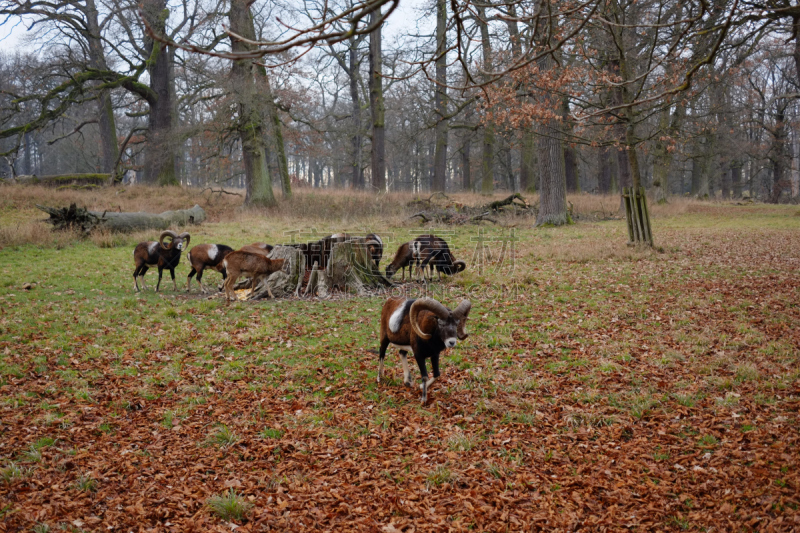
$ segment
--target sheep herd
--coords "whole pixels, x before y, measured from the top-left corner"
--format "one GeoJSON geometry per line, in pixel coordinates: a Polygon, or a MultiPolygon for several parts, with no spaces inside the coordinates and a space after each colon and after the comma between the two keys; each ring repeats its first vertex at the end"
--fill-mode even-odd
{"type": "MultiPolygon", "coordinates": [[[[396,297],[387,299],[383,307],[380,320],[380,341],[378,383],[382,377],[386,350],[390,344],[398,348],[403,368],[405,386],[411,386],[407,356],[409,350],[413,353],[421,374],[422,403],[426,403],[428,389],[439,376],[439,357],[442,351],[467,338],[466,323],[471,307],[470,300],[464,300],[453,310],[430,298],[410,299],[396,297]],[[429,379],[426,367],[426,359],[431,359],[433,377],[429,379]]],[[[251,277],[253,288],[263,279],[283,268],[284,259],[271,259],[268,255],[274,247],[265,243],[254,243],[236,250],[224,244],[197,244],[186,255],[192,269],[187,277],[187,292],[195,275],[201,292],[206,292],[201,279],[207,267],[222,273],[223,285],[228,301],[235,298],[233,287],[241,276],[251,277]]],[[[465,262],[455,260],[447,242],[442,238],[427,234],[400,245],[392,261],[385,269],[387,280],[400,270],[404,281],[406,267],[412,280],[414,273],[426,280],[426,270],[432,278],[434,269],[441,280],[442,274],[453,275],[466,269],[465,262]]],[[[158,268],[158,280],[155,291],[159,290],[164,268],[168,268],[176,291],[175,269],[178,265],[182,251],[188,248],[191,238],[188,232],[179,234],[168,230],[161,233],[158,241],[141,242],[134,248],[134,290],[139,291],[139,277],[145,290],[144,276],[150,267],[158,268]]],[[[299,249],[306,257],[308,266],[316,265],[325,268],[335,243],[350,242],[365,246],[369,256],[377,270],[383,255],[383,240],[374,232],[364,237],[357,237],[342,233],[327,236],[316,242],[288,245],[299,249]]]]}

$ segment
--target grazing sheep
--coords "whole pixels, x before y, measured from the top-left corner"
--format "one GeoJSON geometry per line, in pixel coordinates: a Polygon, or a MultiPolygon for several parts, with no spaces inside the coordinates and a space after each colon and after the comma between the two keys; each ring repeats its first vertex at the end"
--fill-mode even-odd
{"type": "Polygon", "coordinates": [[[448,275],[452,275],[464,271],[467,264],[463,261],[456,261],[447,243],[444,239],[431,235],[421,235],[411,242],[419,243],[419,258],[420,262],[417,271],[422,273],[424,278],[426,267],[430,267],[431,279],[433,273],[434,267],[437,272],[440,280],[443,273],[448,275]]]}
{"type": "MultiPolygon", "coordinates": [[[[228,302],[236,299],[235,293],[233,288],[239,277],[243,275],[251,278],[251,286],[254,290],[261,280],[268,277],[269,275],[282,269],[284,264],[285,259],[279,259],[273,260],[261,253],[254,253],[240,250],[230,253],[223,261],[223,265],[227,272],[228,276],[225,282],[224,287],[228,302]]],[[[272,292],[267,288],[270,297],[274,298],[272,292]]]]}
{"type": "Polygon", "coordinates": [[[223,281],[226,279],[227,275],[222,263],[225,257],[233,251],[231,247],[220,244],[198,244],[191,249],[187,255],[187,258],[192,268],[187,277],[187,292],[190,292],[190,283],[193,276],[197,274],[197,281],[200,286],[200,292],[205,294],[206,290],[201,281],[203,273],[206,268],[212,268],[222,274],[223,281]]]}

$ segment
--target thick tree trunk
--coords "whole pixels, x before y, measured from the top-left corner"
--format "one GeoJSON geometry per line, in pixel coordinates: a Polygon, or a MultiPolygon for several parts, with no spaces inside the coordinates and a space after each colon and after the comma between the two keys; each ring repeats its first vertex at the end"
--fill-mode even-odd
{"type": "Polygon", "coordinates": [[[536,173],[535,169],[536,157],[536,144],[534,134],[528,126],[523,129],[522,137],[520,175],[520,190],[532,193],[536,191],[536,173]]]}
{"type": "Polygon", "coordinates": [[[773,135],[771,151],[772,167],[772,177],[770,201],[773,203],[778,203],[787,181],[786,179],[788,166],[787,149],[787,144],[788,134],[785,119],[785,108],[782,104],[778,104],[778,109],[776,113],[775,124],[772,134],[773,135]]]}
{"type": "Polygon", "coordinates": [[[284,198],[290,198],[292,194],[291,182],[288,170],[288,164],[285,147],[285,143],[282,130],[282,125],[266,68],[262,66],[258,65],[257,72],[263,82],[263,95],[266,100],[266,104],[269,116],[271,136],[277,162],[277,170],[282,192],[284,198]]]}
{"type": "Polygon", "coordinates": [[[446,39],[447,7],[446,0],[437,0],[437,28],[436,33],[437,45],[435,67],[436,76],[435,99],[435,116],[437,121],[435,129],[436,141],[434,159],[434,173],[431,190],[444,192],[446,188],[447,169],[448,121],[446,117],[447,111],[447,69],[446,54],[447,44],[446,39]]]}
{"type": "Polygon", "coordinates": [[[53,225],[55,229],[73,228],[86,233],[96,230],[103,230],[124,233],[148,230],[165,230],[172,226],[183,226],[191,224],[199,224],[206,219],[205,211],[197,204],[192,209],[168,211],[159,214],[144,212],[112,212],[88,211],[73,204],[68,208],[56,208],[41,206],[36,206],[51,215],[47,222],[53,225]]]}
{"type": "MultiPolygon", "coordinates": [[[[170,73],[170,56],[167,45],[145,36],[145,50],[148,55],[147,68],[150,80],[150,87],[157,97],[149,102],[149,120],[145,152],[144,179],[145,183],[163,185],[179,185],[175,169],[174,141],[172,137],[173,107],[171,102],[170,73]]],[[[166,33],[166,24],[169,14],[166,0],[146,0],[142,5],[142,12],[155,32],[162,35],[166,33]]]]}
{"type": "MultiPolygon", "coordinates": [[[[379,192],[386,192],[385,161],[385,109],[382,84],[382,68],[381,27],[377,26],[370,35],[370,50],[369,54],[370,72],[369,84],[370,96],[370,103],[372,118],[372,146],[371,151],[372,187],[379,192]]],[[[370,22],[374,23],[380,16],[380,7],[370,15],[370,22]]]]}
{"type": "MultiPolygon", "coordinates": [[[[559,226],[567,223],[566,184],[562,143],[557,121],[552,119],[542,121],[539,126],[539,136],[537,141],[538,165],[540,172],[540,207],[535,225],[539,226],[547,224],[559,226]]],[[[541,58],[538,62],[540,72],[547,76],[555,67],[555,60],[549,55],[541,58]]],[[[542,103],[545,107],[554,106],[557,102],[552,95],[544,95],[542,103]]]]}
{"type": "MultiPolygon", "coordinates": [[[[113,172],[119,153],[115,120],[109,90],[101,90],[97,101],[98,121],[100,137],[101,159],[101,171],[107,173],[113,172]]],[[[85,13],[88,29],[90,34],[86,36],[89,47],[89,56],[92,67],[101,70],[107,70],[107,66],[101,39],[97,8],[94,0],[86,0],[85,13]]]]}
{"type": "Polygon", "coordinates": [[[734,199],[738,199],[742,197],[742,165],[740,161],[733,161],[731,164],[731,182],[732,196],[734,199]]]}
{"type": "Polygon", "coordinates": [[[691,176],[690,189],[690,194],[693,196],[698,196],[701,186],[702,165],[699,156],[695,156],[692,160],[691,176]]]}
{"type": "Polygon", "coordinates": [[[348,63],[346,71],[349,79],[349,87],[351,99],[352,128],[353,132],[351,139],[351,187],[360,190],[364,190],[364,173],[362,165],[362,151],[363,147],[362,124],[361,108],[359,84],[359,76],[357,42],[356,37],[350,37],[350,47],[348,53],[348,63]]]}
{"type": "Polygon", "coordinates": [[[577,163],[576,152],[575,148],[565,143],[564,148],[564,159],[565,173],[567,192],[579,192],[580,188],[577,163]]]}
{"type": "Polygon", "coordinates": [[[612,173],[610,156],[610,152],[609,148],[604,146],[598,149],[598,173],[597,177],[598,187],[598,192],[601,194],[608,194],[612,192],[612,173]]]}
{"type": "MultiPolygon", "coordinates": [[[[268,169],[263,132],[263,118],[265,114],[261,106],[255,79],[256,67],[251,59],[233,61],[231,72],[234,98],[237,103],[238,117],[237,127],[241,141],[245,171],[246,192],[245,205],[265,207],[276,205],[268,169]]],[[[229,18],[231,31],[246,38],[255,40],[255,30],[250,7],[249,0],[232,0],[229,18]]],[[[252,46],[230,36],[232,52],[249,51],[252,46]]]]}

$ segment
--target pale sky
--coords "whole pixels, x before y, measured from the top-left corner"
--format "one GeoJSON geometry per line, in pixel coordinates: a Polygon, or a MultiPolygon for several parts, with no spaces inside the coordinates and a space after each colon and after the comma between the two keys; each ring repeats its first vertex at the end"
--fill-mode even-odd
{"type": "MultiPolygon", "coordinates": [[[[386,22],[383,32],[385,39],[389,42],[404,32],[415,32],[417,27],[417,20],[420,16],[420,7],[431,3],[431,0],[401,0],[399,6],[386,22]]],[[[15,51],[20,45],[20,40],[26,34],[25,24],[17,17],[10,17],[0,22],[0,51],[7,53],[15,51]]],[[[421,24],[421,31],[431,31],[432,24],[421,24]]]]}

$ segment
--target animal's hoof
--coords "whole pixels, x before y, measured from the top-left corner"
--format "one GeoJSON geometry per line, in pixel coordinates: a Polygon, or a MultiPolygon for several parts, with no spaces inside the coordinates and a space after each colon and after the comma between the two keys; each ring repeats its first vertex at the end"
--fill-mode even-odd
{"type": "Polygon", "coordinates": [[[404,382],[404,385],[409,388],[413,388],[413,384],[410,382],[404,382]]]}

